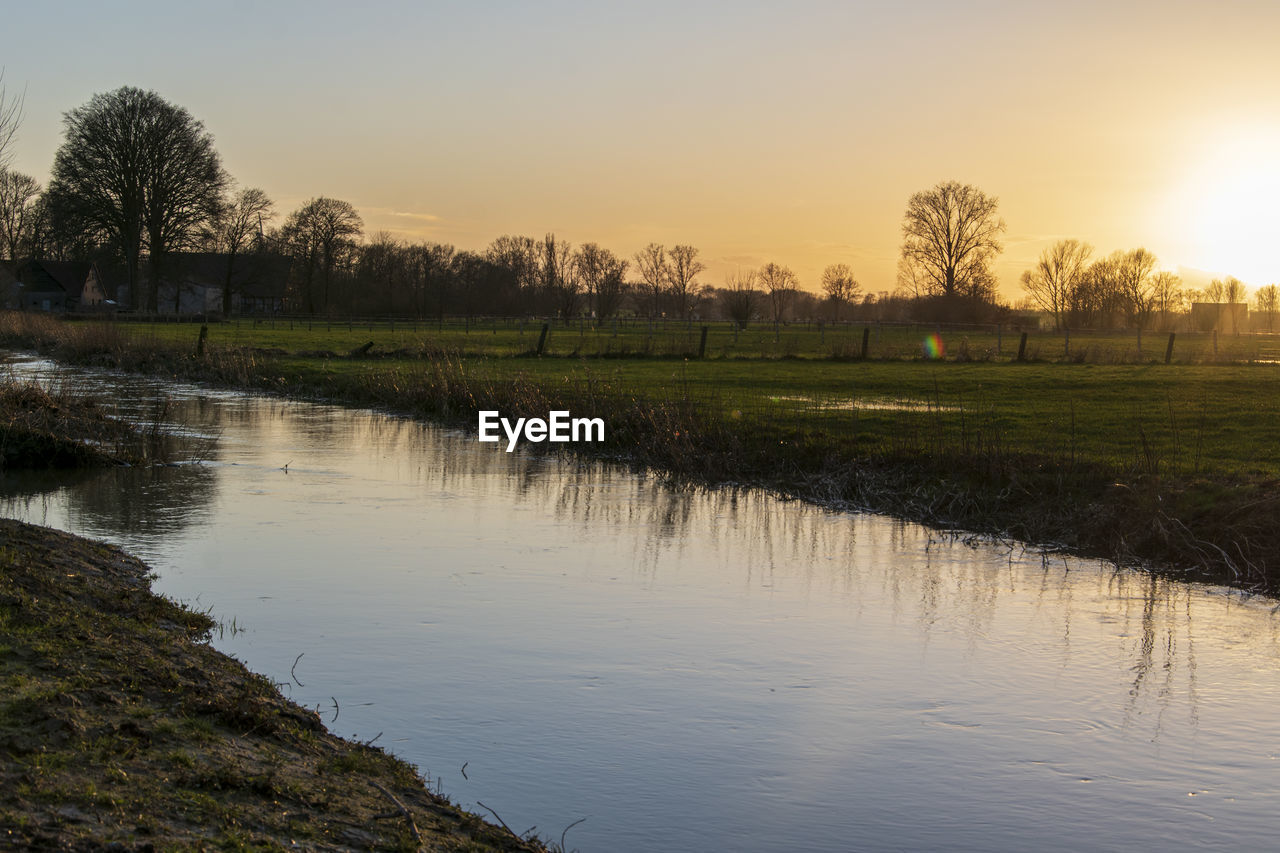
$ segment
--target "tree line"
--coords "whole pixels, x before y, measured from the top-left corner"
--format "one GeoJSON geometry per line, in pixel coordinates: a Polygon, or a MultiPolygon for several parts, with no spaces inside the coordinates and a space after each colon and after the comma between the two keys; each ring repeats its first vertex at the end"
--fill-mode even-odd
{"type": "MultiPolygon", "coordinates": [[[[816,292],[802,289],[794,270],[775,262],[731,272],[718,287],[704,281],[706,266],[694,245],[652,243],[627,258],[593,242],[574,246],[550,233],[541,238],[505,234],[478,251],[441,243],[402,241],[382,231],[365,238],[363,220],[349,201],[316,196],[277,223],[275,205],[261,188],[239,188],[222,167],[211,134],[186,111],[151,92],[128,86],[96,96],[64,115],[65,139],[55,155],[49,187],[8,168],[5,156],[21,118],[21,102],[0,88],[0,252],[10,259],[91,260],[116,264],[135,308],[158,312],[160,287],[174,252],[215,252],[227,258],[222,307],[231,312],[235,267],[265,253],[290,258],[287,293],[291,310],[318,315],[370,314],[433,317],[468,315],[590,317],[599,322],[621,314],[679,319],[722,317],[744,328],[754,321],[779,325],[792,319],[999,322],[1011,319],[1014,309],[999,298],[992,264],[1002,249],[998,201],[975,187],[950,181],[910,196],[904,216],[896,287],[892,292],[866,293],[847,264],[827,265],[816,292]]],[[[1036,266],[1022,275],[1025,311],[1044,311],[1058,327],[1150,326],[1178,315],[1193,301],[1242,302],[1245,287],[1234,277],[1215,282],[1204,292],[1190,292],[1144,248],[1093,259],[1090,245],[1063,239],[1043,253],[1036,266]]],[[[1274,285],[1258,292],[1258,307],[1274,316],[1280,302],[1274,285]]]]}

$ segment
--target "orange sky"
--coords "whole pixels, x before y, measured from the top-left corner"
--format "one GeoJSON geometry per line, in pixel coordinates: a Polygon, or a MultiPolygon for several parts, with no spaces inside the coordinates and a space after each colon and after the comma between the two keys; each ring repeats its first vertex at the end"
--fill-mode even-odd
{"type": "Polygon", "coordinates": [[[997,270],[1005,297],[1019,298],[1018,277],[1055,238],[1080,237],[1104,252],[1146,245],[1166,264],[1235,275],[1256,286],[1280,279],[1280,4],[1271,3],[666,3],[426,3],[224,5],[216,14],[162,4],[48,4],[5,11],[10,32],[60,34],[54,63],[43,39],[9,40],[3,58],[8,89],[26,88],[26,115],[13,166],[44,180],[61,136],[61,113],[125,83],[155,90],[205,122],[235,179],[267,190],[284,214],[317,194],[347,199],[362,211],[368,229],[478,249],[503,232],[597,242],[628,256],[650,241],[699,246],[713,285],[737,265],[788,264],[812,290],[824,265],[848,262],[869,292],[893,290],[902,212],[909,194],[944,180],[969,182],[998,197],[1008,231],[997,270]]]}

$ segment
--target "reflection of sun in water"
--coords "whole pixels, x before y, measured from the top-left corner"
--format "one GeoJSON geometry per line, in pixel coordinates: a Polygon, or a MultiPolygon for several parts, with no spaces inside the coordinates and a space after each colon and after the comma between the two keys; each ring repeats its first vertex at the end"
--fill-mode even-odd
{"type": "Polygon", "coordinates": [[[1193,173],[1178,201],[1183,208],[1181,216],[1188,227],[1188,245],[1192,265],[1217,273],[1236,276],[1254,286],[1280,282],[1280,132],[1225,139],[1219,144],[1200,169],[1193,173]]]}

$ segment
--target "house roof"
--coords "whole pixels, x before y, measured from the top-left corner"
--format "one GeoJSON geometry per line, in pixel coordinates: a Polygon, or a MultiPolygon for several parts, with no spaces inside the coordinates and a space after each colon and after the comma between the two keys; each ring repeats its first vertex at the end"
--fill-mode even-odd
{"type": "Polygon", "coordinates": [[[68,299],[79,299],[92,264],[84,262],[67,262],[40,260],[30,260],[19,267],[17,278],[22,282],[27,292],[52,293],[63,293],[68,299]]]}

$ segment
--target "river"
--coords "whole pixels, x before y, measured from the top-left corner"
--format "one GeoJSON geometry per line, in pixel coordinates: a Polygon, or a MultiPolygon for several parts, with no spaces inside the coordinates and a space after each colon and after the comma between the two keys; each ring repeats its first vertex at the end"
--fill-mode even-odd
{"type": "Polygon", "coordinates": [[[1271,600],[930,530],[879,516],[828,510],[750,490],[675,488],[648,472],[564,457],[509,454],[464,433],[373,413],[68,369],[16,355],[11,370],[100,390],[127,416],[175,423],[190,464],[78,474],[5,476],[0,512],[122,545],[157,570],[156,589],[224,620],[215,645],[275,680],[292,699],[319,710],[334,732],[379,744],[418,766],[435,787],[460,804],[557,843],[567,826],[566,847],[582,851],[1107,850],[1271,847],[1280,824],[1280,619],[1271,600]]]}

